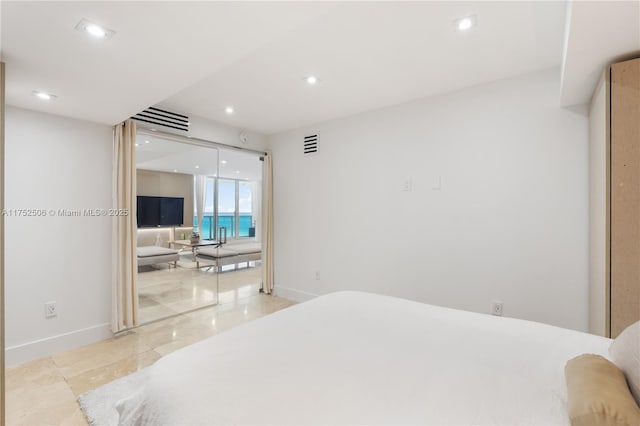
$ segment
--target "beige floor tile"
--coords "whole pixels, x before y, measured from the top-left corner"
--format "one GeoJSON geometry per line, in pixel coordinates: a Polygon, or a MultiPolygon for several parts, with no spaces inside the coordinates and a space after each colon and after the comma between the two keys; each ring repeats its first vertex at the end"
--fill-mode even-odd
{"type": "Polygon", "coordinates": [[[248,304],[246,306],[231,310],[204,312],[198,311],[191,314],[193,318],[203,324],[214,328],[218,332],[222,332],[243,324],[264,315],[261,310],[256,308],[250,309],[248,304]]]}
{"type": "Polygon", "coordinates": [[[73,392],[76,396],[119,378],[125,376],[148,366],[152,364],[160,358],[159,354],[152,350],[122,359],[106,366],[90,370],[79,375],[68,378],[67,381],[73,392]]]}
{"type": "Polygon", "coordinates": [[[196,341],[213,335],[217,332],[216,328],[191,319],[190,317],[179,316],[173,323],[159,324],[153,324],[141,327],[135,331],[139,336],[140,341],[149,347],[156,348],[180,340],[196,341]]]}
{"type": "Polygon", "coordinates": [[[131,332],[127,334],[118,336],[93,344],[85,346],[52,356],[56,365],[65,378],[73,377],[96,368],[106,366],[122,359],[145,352],[151,349],[140,341],[140,337],[136,334],[131,332]]]}
{"type": "Polygon", "coordinates": [[[88,426],[88,423],[86,419],[82,410],[78,404],[76,404],[77,406],[76,410],[69,416],[65,416],[59,424],[61,426],[88,426]]]}
{"type": "Polygon", "coordinates": [[[185,335],[178,335],[175,339],[168,343],[158,346],[153,350],[162,356],[163,356],[182,348],[210,337],[215,333],[207,335],[205,334],[199,336],[190,333],[185,335]]]}
{"type": "Polygon", "coordinates": [[[15,390],[29,388],[35,388],[56,383],[65,379],[60,372],[59,372],[51,357],[45,358],[25,363],[15,367],[7,369],[5,373],[5,383],[6,389],[15,390]]]}
{"type": "Polygon", "coordinates": [[[31,425],[60,424],[66,419],[72,418],[77,409],[79,409],[75,396],[65,381],[58,381],[58,382],[36,388],[22,389],[7,389],[6,398],[7,414],[6,421],[8,425],[31,425]]]}
{"type": "Polygon", "coordinates": [[[68,401],[41,411],[39,410],[26,413],[19,418],[15,418],[10,415],[7,416],[6,424],[9,426],[46,426],[50,425],[61,426],[89,426],[78,403],[74,401],[68,401]]]}

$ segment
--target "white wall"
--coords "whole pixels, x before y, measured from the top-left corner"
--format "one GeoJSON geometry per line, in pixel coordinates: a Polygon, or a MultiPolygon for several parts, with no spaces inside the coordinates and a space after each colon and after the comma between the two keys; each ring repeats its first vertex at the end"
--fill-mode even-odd
{"type": "MultiPolygon", "coordinates": [[[[111,293],[111,222],[109,217],[57,217],[47,213],[47,217],[5,217],[6,271],[6,340],[8,365],[39,357],[98,340],[109,336],[111,293]],[[44,303],[57,301],[58,316],[50,319],[44,318],[44,303]]],[[[111,204],[111,163],[112,131],[110,127],[11,107],[6,108],[6,209],[57,209],[109,208],[111,204]]]]}
{"type": "Polygon", "coordinates": [[[236,127],[219,123],[197,116],[190,116],[190,127],[189,136],[199,138],[237,147],[258,150],[262,150],[266,149],[267,143],[267,139],[265,135],[247,130],[242,130],[236,127]],[[242,131],[247,136],[248,140],[246,143],[241,142],[239,136],[242,131]]]}
{"type": "Polygon", "coordinates": [[[276,293],[300,299],[337,290],[354,289],[398,296],[471,311],[488,312],[492,299],[504,301],[504,315],[534,320],[580,330],[587,330],[588,286],[588,160],[587,117],[558,108],[559,71],[554,69],[425,99],[270,137],[269,143],[274,155],[275,259],[276,293]],[[302,137],[308,131],[320,131],[320,155],[306,158],[302,156],[302,137]],[[413,191],[402,191],[403,181],[410,176],[413,191]],[[441,189],[433,189],[441,176],[441,189]]]}
{"type": "Polygon", "coordinates": [[[608,336],[610,329],[609,325],[610,285],[610,219],[609,215],[610,161],[610,146],[608,137],[610,97],[609,81],[603,75],[596,89],[590,106],[589,135],[589,183],[590,187],[589,206],[589,248],[590,252],[589,263],[589,332],[597,335],[608,336]]]}

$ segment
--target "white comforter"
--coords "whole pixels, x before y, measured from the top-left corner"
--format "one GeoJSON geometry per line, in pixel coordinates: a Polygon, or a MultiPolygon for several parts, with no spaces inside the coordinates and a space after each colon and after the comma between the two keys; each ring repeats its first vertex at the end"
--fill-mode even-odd
{"type": "Polygon", "coordinates": [[[568,424],[564,367],[567,360],[581,353],[594,353],[607,356],[609,339],[538,323],[453,310],[400,299],[358,292],[340,292],[321,297],[276,313],[185,348],[159,360],[151,367],[148,382],[137,393],[117,403],[121,424],[446,424],[537,425],[568,424]]]}

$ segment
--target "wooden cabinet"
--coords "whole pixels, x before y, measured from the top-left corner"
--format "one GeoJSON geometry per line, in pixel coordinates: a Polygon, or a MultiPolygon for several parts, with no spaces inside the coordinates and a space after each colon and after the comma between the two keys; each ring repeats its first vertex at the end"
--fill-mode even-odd
{"type": "Polygon", "coordinates": [[[590,111],[590,332],[604,336],[615,337],[627,326],[640,319],[640,58],[614,64],[605,71],[592,100],[590,111]]]}

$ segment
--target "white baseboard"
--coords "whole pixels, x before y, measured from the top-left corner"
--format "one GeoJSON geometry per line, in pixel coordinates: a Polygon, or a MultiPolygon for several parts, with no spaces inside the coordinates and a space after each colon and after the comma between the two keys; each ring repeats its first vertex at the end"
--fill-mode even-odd
{"type": "Polygon", "coordinates": [[[45,338],[13,346],[7,347],[5,351],[5,359],[7,367],[13,366],[21,363],[48,356],[74,348],[96,342],[113,336],[109,322],[90,327],[45,338]]]}
{"type": "Polygon", "coordinates": [[[293,301],[300,302],[304,302],[312,299],[319,296],[318,294],[311,293],[295,289],[288,288],[275,285],[274,288],[274,293],[276,296],[285,298],[293,301]]]}

